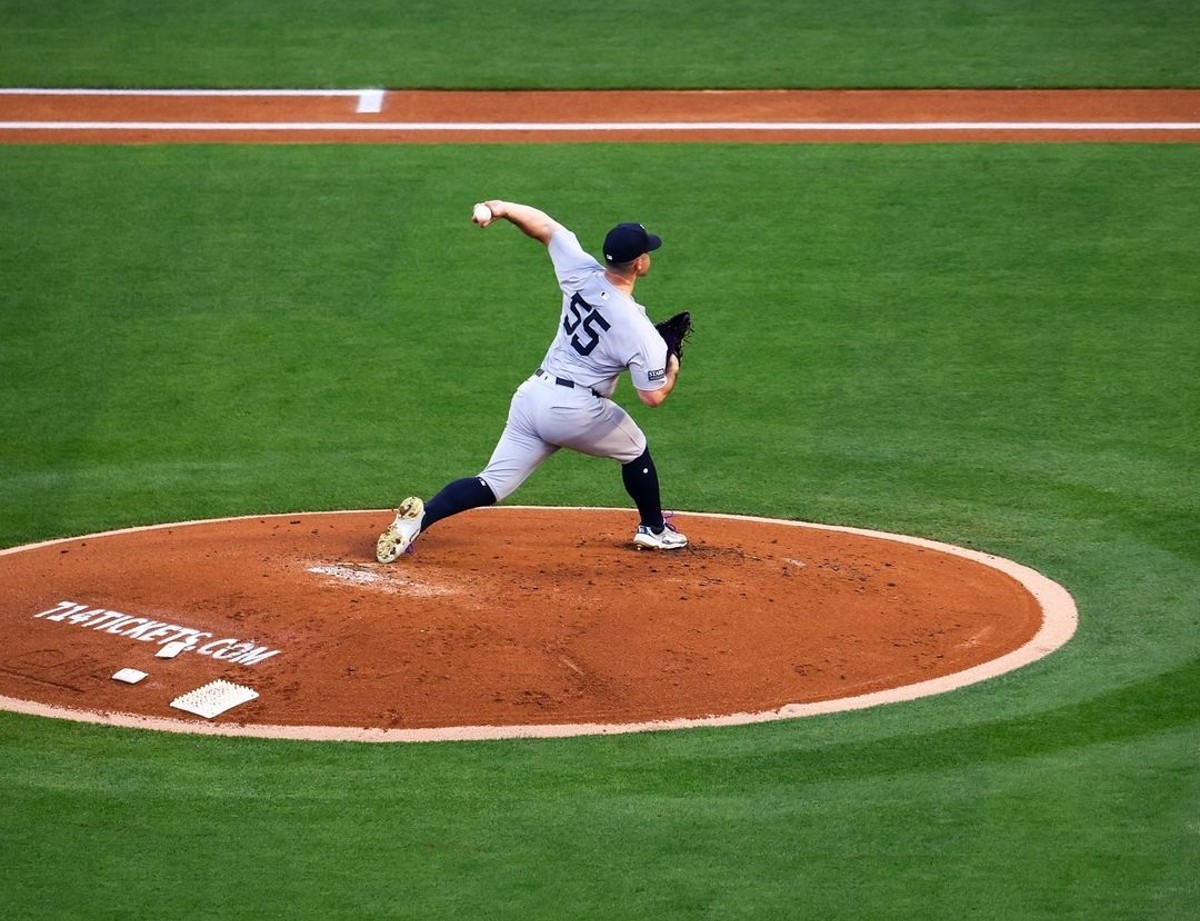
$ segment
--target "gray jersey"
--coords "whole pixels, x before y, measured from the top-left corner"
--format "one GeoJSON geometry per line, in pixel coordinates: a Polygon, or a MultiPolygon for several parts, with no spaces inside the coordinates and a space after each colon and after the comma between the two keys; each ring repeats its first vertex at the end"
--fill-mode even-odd
{"type": "Polygon", "coordinates": [[[621,372],[628,369],[634,386],[640,390],[655,390],[664,385],[667,359],[666,344],[646,315],[645,308],[610,283],[601,264],[581,248],[575,234],[559,226],[548,243],[548,249],[563,295],[563,303],[557,334],[542,362],[542,367],[548,372],[605,395],[612,394],[621,372]]]}

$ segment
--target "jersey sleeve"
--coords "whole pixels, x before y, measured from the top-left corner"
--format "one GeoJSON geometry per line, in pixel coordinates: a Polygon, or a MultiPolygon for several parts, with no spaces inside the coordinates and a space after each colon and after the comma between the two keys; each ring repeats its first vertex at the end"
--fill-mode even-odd
{"type": "Polygon", "coordinates": [[[579,281],[583,277],[601,268],[596,260],[582,249],[575,234],[564,227],[559,226],[552,235],[547,246],[560,286],[579,281]]]}
{"type": "Polygon", "coordinates": [[[628,365],[631,380],[636,389],[644,391],[659,390],[666,383],[667,345],[652,323],[647,318],[643,317],[640,325],[638,347],[628,365]]]}

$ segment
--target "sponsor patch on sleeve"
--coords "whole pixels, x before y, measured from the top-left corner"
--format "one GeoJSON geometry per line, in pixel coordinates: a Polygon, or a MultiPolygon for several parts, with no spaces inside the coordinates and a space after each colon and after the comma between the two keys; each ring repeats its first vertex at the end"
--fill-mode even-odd
{"type": "Polygon", "coordinates": [[[665,379],[666,372],[665,368],[663,369],[651,370],[648,374],[648,381],[657,381],[665,379]]]}

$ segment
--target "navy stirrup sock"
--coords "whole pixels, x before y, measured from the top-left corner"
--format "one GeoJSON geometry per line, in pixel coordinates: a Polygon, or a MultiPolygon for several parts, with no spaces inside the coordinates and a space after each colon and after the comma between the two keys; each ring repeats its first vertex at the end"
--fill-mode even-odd
{"type": "Polygon", "coordinates": [[[656,469],[648,448],[635,460],[622,466],[622,478],[626,490],[635,503],[639,511],[642,524],[649,527],[656,533],[660,533],[665,526],[661,505],[659,482],[656,469]]]}
{"type": "Polygon", "coordinates": [[[425,513],[422,523],[422,531],[426,530],[436,522],[469,509],[491,505],[496,502],[496,496],[488,485],[479,477],[471,477],[459,479],[448,484],[435,496],[425,503],[425,513]]]}

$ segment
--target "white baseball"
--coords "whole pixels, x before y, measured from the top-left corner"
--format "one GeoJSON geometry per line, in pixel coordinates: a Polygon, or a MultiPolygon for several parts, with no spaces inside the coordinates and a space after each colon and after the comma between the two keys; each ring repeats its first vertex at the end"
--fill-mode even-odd
{"type": "Polygon", "coordinates": [[[490,208],[486,204],[480,203],[474,206],[472,218],[475,223],[482,225],[488,223],[493,218],[493,214],[490,208]]]}

